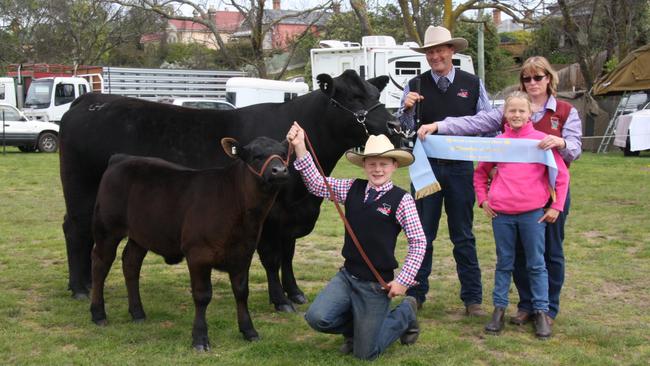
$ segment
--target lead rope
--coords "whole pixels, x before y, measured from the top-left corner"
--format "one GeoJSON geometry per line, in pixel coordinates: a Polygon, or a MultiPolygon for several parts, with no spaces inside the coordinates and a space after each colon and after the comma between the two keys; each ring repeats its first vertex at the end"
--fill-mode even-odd
{"type": "Polygon", "coordinates": [[[305,139],[321,176],[322,176],[329,193],[331,201],[332,200],[347,231],[360,254],[382,288],[388,292],[389,288],[387,284],[380,275],[366,254],[359,242],[343,212],[330,184],[329,183],[319,162],[314,149],[305,130],[305,139]]]}

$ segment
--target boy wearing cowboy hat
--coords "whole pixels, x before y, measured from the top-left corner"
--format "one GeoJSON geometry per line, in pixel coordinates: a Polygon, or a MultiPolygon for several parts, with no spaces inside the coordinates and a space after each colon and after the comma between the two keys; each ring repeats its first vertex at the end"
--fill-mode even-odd
{"type": "MultiPolygon", "coordinates": [[[[429,158],[430,165],[441,186],[441,191],[416,201],[417,208],[427,240],[427,249],[422,265],[416,278],[418,285],[410,288],[407,294],[416,297],[419,308],[426,300],[426,295],[429,289],[428,280],[432,265],[433,242],[436,238],[443,205],[447,216],[450,238],[454,246],[453,253],[457,266],[457,273],[461,286],[460,297],[465,306],[465,314],[472,316],[481,316],[487,314],[481,309],[482,297],[481,273],[477,256],[475,238],[472,231],[473,219],[473,207],[475,199],[473,184],[473,163],[468,161],[458,161],[429,158]]],[[[452,63],[453,54],[466,48],[468,44],[464,38],[452,38],[450,31],[443,27],[429,26],[425,34],[423,46],[413,50],[425,54],[431,69],[410,80],[404,91],[401,107],[398,116],[404,130],[417,130],[419,135],[427,125],[450,116],[473,115],[482,110],[491,110],[487,93],[481,80],[476,76],[455,68],[452,63]],[[422,126],[414,126],[414,107],[419,101],[418,112],[422,126]]]]}
{"type": "Polygon", "coordinates": [[[419,328],[416,317],[417,299],[408,296],[394,309],[390,310],[391,298],[405,294],[408,287],[415,284],[414,280],[425,251],[425,239],[412,196],[402,189],[393,185],[390,177],[397,168],[410,165],[414,159],[413,155],[408,151],[395,148],[385,135],[370,136],[362,153],[349,150],[345,155],[350,162],[363,168],[367,179],[349,179],[323,178],[317,170],[311,156],[306,150],[303,130],[295,121],[286,138],[295,147],[296,159],[294,166],[300,173],[310,193],[325,198],[330,198],[324,179],[328,181],[338,201],[345,204],[346,217],[363,250],[388,288],[383,289],[355,246],[350,235],[346,232],[342,253],[345,260],[343,266],[316,298],[304,317],[311,327],[320,332],[343,335],[345,339],[340,351],[344,353],[353,353],[355,357],[363,359],[374,359],[399,338],[402,344],[414,344],[419,334],[419,328]],[[398,233],[404,230],[408,243],[408,252],[401,270],[396,279],[393,272],[398,266],[394,253],[398,233]]]}

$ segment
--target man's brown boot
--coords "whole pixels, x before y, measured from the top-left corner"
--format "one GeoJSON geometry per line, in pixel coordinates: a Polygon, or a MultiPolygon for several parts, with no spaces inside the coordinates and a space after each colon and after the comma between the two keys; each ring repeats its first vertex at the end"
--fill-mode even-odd
{"type": "Polygon", "coordinates": [[[522,310],[518,310],[516,315],[510,317],[510,323],[513,324],[520,326],[525,324],[530,321],[531,317],[531,313],[522,310]]]}
{"type": "Polygon", "coordinates": [[[495,307],[493,312],[491,321],[485,326],[485,332],[497,335],[501,332],[504,327],[505,319],[505,308],[501,307],[495,307]]]}
{"type": "Polygon", "coordinates": [[[466,306],[466,315],[472,317],[480,317],[487,316],[486,312],[482,310],[481,305],[482,304],[471,304],[466,306]]]}
{"type": "Polygon", "coordinates": [[[548,339],[552,334],[552,327],[549,315],[546,312],[537,310],[539,311],[535,311],[535,333],[538,339],[548,339]]]}

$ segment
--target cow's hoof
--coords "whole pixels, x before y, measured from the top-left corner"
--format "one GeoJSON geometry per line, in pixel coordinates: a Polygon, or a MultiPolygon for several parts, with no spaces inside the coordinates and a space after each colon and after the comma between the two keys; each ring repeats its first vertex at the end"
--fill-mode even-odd
{"type": "Polygon", "coordinates": [[[132,321],[135,323],[142,323],[146,319],[146,315],[144,311],[141,308],[137,310],[129,310],[129,312],[132,318],[132,321]]]}
{"type": "Polygon", "coordinates": [[[301,293],[294,295],[290,295],[289,298],[293,303],[298,304],[305,304],[309,301],[308,300],[302,293],[301,293]]]}
{"type": "Polygon", "coordinates": [[[295,313],[296,311],[292,304],[275,304],[275,307],[276,311],[281,312],[291,313],[295,313]]]}
{"type": "Polygon", "coordinates": [[[104,327],[108,325],[107,319],[100,319],[98,320],[93,320],[93,321],[97,326],[104,327]]]}
{"type": "Polygon", "coordinates": [[[252,342],[255,342],[260,340],[260,337],[258,333],[254,330],[253,331],[247,332],[242,332],[242,334],[245,340],[252,342]]]}
{"type": "Polygon", "coordinates": [[[196,345],[193,345],[194,350],[198,352],[209,352],[210,350],[210,346],[207,344],[200,344],[196,345]]]}
{"type": "Polygon", "coordinates": [[[89,293],[85,292],[73,292],[71,296],[72,296],[73,299],[78,300],[89,300],[89,293]]]}

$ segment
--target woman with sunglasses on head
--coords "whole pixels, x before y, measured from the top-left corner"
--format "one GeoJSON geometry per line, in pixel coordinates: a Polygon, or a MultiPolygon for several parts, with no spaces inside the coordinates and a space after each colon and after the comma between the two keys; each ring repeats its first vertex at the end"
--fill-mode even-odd
{"type": "MultiPolygon", "coordinates": [[[[523,63],[520,74],[520,90],[526,92],[531,101],[533,113],[531,117],[534,128],[548,134],[538,145],[542,149],[557,149],[568,167],[572,161],[576,160],[581,154],[582,125],[577,110],[569,103],[556,99],[558,76],[546,58],[539,56],[532,56],[523,63]]],[[[545,259],[549,282],[549,315],[554,320],[558,313],[560,293],[564,280],[565,267],[563,250],[564,226],[570,205],[570,191],[566,199],[564,209],[555,222],[546,227],[545,259]]],[[[427,135],[433,133],[448,135],[475,135],[499,131],[503,131],[504,121],[503,107],[487,112],[480,112],[473,116],[449,117],[441,121],[423,125],[418,131],[418,136],[423,139],[427,135]]],[[[526,271],[526,264],[521,245],[518,243],[513,277],[520,296],[517,314],[511,318],[511,324],[522,325],[532,319],[532,297],[526,271]]]]}

